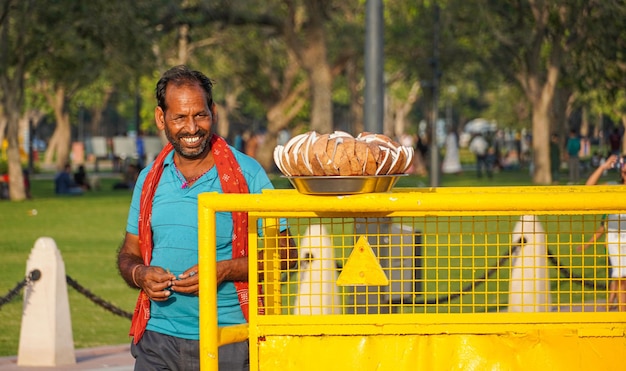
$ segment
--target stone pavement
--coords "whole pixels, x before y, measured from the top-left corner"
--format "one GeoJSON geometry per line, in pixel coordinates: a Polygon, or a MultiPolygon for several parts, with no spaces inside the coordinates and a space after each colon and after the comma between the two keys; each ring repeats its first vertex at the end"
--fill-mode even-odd
{"type": "Polygon", "coordinates": [[[17,356],[0,357],[0,370],[5,371],[11,370],[28,371],[51,371],[56,370],[63,371],[78,370],[101,371],[133,371],[134,367],[134,359],[130,354],[130,344],[107,346],[93,348],[77,349],[75,351],[76,364],[56,367],[28,366],[17,366],[17,356]]]}
{"type": "MultiPolygon", "coordinates": [[[[68,371],[73,370],[96,371],[134,371],[134,359],[130,354],[130,343],[128,344],[79,349],[75,349],[76,364],[57,367],[26,367],[17,365],[17,356],[0,357],[0,371],[68,371]]],[[[567,306],[563,306],[557,310],[562,312],[605,312],[610,310],[602,300],[594,303],[582,303],[579,305],[567,306]]],[[[557,311],[556,306],[552,311],[557,311]]]]}

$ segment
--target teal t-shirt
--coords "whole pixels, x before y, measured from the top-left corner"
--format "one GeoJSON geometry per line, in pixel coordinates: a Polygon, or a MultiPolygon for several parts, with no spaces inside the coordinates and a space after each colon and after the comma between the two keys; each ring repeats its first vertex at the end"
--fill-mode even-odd
{"type": "Polygon", "coordinates": [[[566,144],[566,149],[568,153],[569,156],[573,157],[577,157],[581,148],[581,143],[580,138],[576,137],[569,137],[566,144]]]}
{"type": "MultiPolygon", "coordinates": [[[[153,200],[152,228],[153,234],[153,249],[151,265],[163,267],[175,275],[180,274],[198,262],[198,207],[197,198],[200,193],[211,192],[223,193],[215,166],[189,187],[184,188],[173,164],[173,151],[165,159],[163,172],[153,200]]],[[[168,301],[158,302],[151,302],[151,316],[146,329],[182,338],[199,340],[199,303],[198,296],[173,292],[168,301]]],[[[218,306],[218,326],[245,323],[233,282],[224,282],[218,288],[217,294],[218,306]]],[[[243,172],[250,193],[260,193],[264,189],[274,189],[264,170],[256,160],[231,148],[243,172]]],[[[232,213],[221,212],[216,214],[217,236],[217,261],[232,259],[232,213]]],[[[140,174],[135,187],[129,212],[126,231],[132,234],[138,235],[138,221],[141,190],[148,171],[153,164],[149,164],[140,174]]]]}

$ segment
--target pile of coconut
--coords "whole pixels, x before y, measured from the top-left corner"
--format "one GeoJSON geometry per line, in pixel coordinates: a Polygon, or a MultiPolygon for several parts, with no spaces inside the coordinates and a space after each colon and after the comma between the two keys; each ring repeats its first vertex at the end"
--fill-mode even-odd
{"type": "Polygon", "coordinates": [[[406,172],[412,163],[414,152],[412,147],[403,146],[385,135],[366,132],[359,134],[356,138],[346,132],[339,131],[329,134],[320,134],[314,131],[294,136],[284,145],[278,145],[274,151],[274,161],[281,172],[287,176],[368,176],[401,174],[406,172]]]}

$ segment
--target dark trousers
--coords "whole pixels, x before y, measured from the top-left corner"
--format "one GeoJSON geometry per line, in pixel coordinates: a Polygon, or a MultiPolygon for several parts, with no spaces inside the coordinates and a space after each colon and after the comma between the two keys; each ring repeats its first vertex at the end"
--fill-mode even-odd
{"type": "Polygon", "coordinates": [[[488,178],[492,178],[493,174],[493,167],[494,163],[490,158],[488,155],[477,155],[476,158],[476,163],[477,177],[480,178],[483,176],[483,168],[486,173],[488,177],[488,178]]]}
{"type": "MultiPolygon", "coordinates": [[[[135,371],[159,370],[178,371],[192,371],[200,369],[199,346],[199,341],[179,338],[150,331],[146,331],[138,344],[131,344],[131,353],[135,360],[135,371]]],[[[221,346],[218,351],[219,370],[228,371],[249,371],[249,345],[247,341],[221,346]]]]}
{"type": "Polygon", "coordinates": [[[580,160],[578,156],[570,155],[568,160],[569,176],[569,181],[574,184],[578,183],[578,182],[580,178],[580,160]]]}

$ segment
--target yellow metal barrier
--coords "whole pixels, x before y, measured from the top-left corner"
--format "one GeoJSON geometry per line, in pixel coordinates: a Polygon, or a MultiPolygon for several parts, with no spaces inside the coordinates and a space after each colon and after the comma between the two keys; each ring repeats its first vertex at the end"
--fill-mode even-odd
{"type": "MultiPolygon", "coordinates": [[[[592,236],[606,214],[626,213],[626,186],[553,186],[549,187],[498,187],[397,189],[389,193],[342,196],[309,196],[290,190],[268,191],[260,195],[204,194],[199,196],[199,229],[201,369],[217,370],[217,345],[250,338],[250,370],[552,370],[623,370],[626,364],[626,315],[607,303],[611,269],[603,241],[598,241],[585,250],[580,248],[592,236]],[[250,251],[264,249],[264,314],[258,314],[256,290],[250,290],[250,323],[233,329],[217,329],[215,293],[215,212],[248,211],[250,251]],[[281,272],[274,249],[277,218],[287,218],[299,250],[299,267],[281,272]],[[258,237],[257,220],[263,220],[266,232],[258,237]]],[[[250,253],[250,287],[257,286],[257,255],[250,253]]]]}

